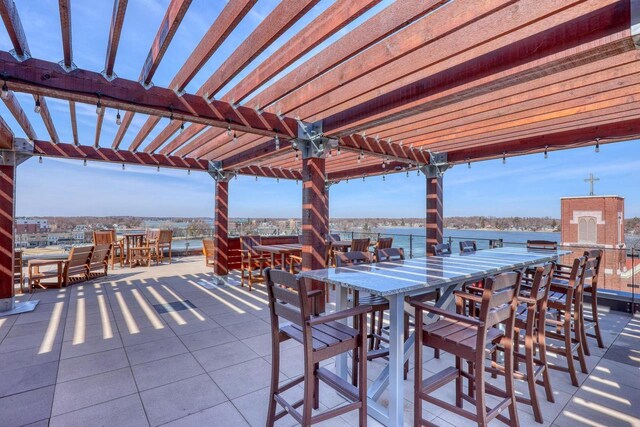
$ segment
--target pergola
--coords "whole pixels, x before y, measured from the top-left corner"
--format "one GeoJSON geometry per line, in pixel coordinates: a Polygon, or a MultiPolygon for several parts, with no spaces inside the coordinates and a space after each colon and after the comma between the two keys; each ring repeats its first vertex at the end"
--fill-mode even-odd
{"type": "Polygon", "coordinates": [[[381,0],[337,0],[282,45],[224,94],[220,91],[320,0],[282,0],[194,94],[184,90],[258,0],[230,0],[167,87],[157,87],[151,82],[192,0],[171,0],[137,81],[118,78],[114,71],[128,0],[115,0],[103,71],[78,69],[73,62],[71,0],[58,0],[64,57],[57,63],[31,57],[27,38],[13,0],[0,0],[0,14],[15,49],[0,53],[1,98],[27,137],[20,138],[0,119],[1,180],[0,301],[5,309],[13,308],[14,201],[16,165],[31,155],[206,171],[215,178],[215,208],[216,274],[227,275],[228,244],[227,227],[229,178],[239,174],[303,181],[303,269],[323,267],[325,235],[328,231],[328,189],[331,183],[350,178],[418,170],[427,178],[426,212],[427,248],[442,240],[442,174],[450,165],[632,139],[640,135],[639,68],[640,0],[486,0],[479,2],[456,0],[397,0],[297,66],[290,66],[378,4],[381,0]],[[60,141],[45,99],[56,98],[68,101],[74,141],[60,141]],[[79,141],[76,118],[76,103],[92,104],[98,109],[94,141],[79,141]],[[32,94],[49,136],[39,139],[13,92],[32,94]],[[124,112],[114,141],[100,141],[105,108],[124,112]],[[121,143],[136,113],[151,115],[128,147],[121,143]],[[151,142],[148,136],[164,117],[171,121],[151,142]]]}

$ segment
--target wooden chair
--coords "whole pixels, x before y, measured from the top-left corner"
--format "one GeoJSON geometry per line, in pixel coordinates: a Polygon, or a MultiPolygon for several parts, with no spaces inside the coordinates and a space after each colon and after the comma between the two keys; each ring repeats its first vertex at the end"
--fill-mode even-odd
{"type": "Polygon", "coordinates": [[[378,251],[385,249],[391,248],[393,243],[393,239],[392,237],[384,238],[380,237],[377,241],[374,248],[374,261],[378,263],[378,251]]]}
{"type": "Polygon", "coordinates": [[[215,244],[213,240],[209,239],[203,239],[203,252],[205,260],[205,266],[210,267],[215,267],[215,244]]]}
{"type": "MultiPolygon", "coordinates": [[[[289,255],[287,262],[289,262],[289,272],[292,274],[296,274],[302,271],[302,255],[295,255],[291,254],[293,255],[289,255]]],[[[329,268],[331,265],[332,244],[330,242],[325,245],[325,268],[329,268]]],[[[329,288],[329,284],[325,284],[325,302],[329,303],[330,299],[329,288]]],[[[332,285],[334,291],[335,289],[335,285],[332,285]]]]}
{"type": "Polygon", "coordinates": [[[370,243],[370,239],[368,238],[364,238],[366,239],[353,239],[351,244],[350,251],[359,252],[367,252],[369,249],[370,243]]]}
{"type": "Polygon", "coordinates": [[[129,263],[130,269],[137,265],[145,265],[149,267],[151,266],[152,257],[153,253],[153,248],[150,244],[150,240],[145,240],[141,246],[137,246],[129,247],[127,258],[129,263]]]}
{"type": "Polygon", "coordinates": [[[492,419],[497,418],[512,426],[518,426],[515,391],[513,381],[513,355],[511,339],[514,333],[514,326],[521,276],[520,272],[509,272],[487,279],[481,296],[460,292],[455,292],[458,314],[431,306],[419,301],[411,300],[411,304],[416,310],[416,318],[414,420],[415,425],[432,425],[422,418],[422,401],[424,400],[475,422],[480,426],[486,426],[492,419]],[[505,353],[505,390],[501,390],[494,386],[485,382],[485,357],[487,349],[491,349],[505,336],[509,338],[503,341],[505,353]],[[423,381],[423,345],[444,350],[454,355],[456,359],[455,367],[450,367],[423,381]],[[455,405],[435,397],[430,394],[454,379],[456,383],[455,405]],[[468,300],[481,304],[478,318],[463,315],[463,307],[468,300]],[[485,395],[487,391],[502,398],[498,405],[491,409],[486,406],[485,395]],[[423,322],[424,311],[441,317],[441,319],[426,326],[423,322]],[[475,413],[463,409],[463,399],[476,406],[475,413]],[[463,394],[463,378],[470,382],[471,393],[463,394]],[[509,411],[509,419],[500,413],[507,407],[509,411]],[[505,333],[496,327],[499,323],[505,325],[505,333]],[[469,370],[465,371],[463,361],[469,362],[469,370]]]}
{"type": "Polygon", "coordinates": [[[556,364],[549,366],[553,369],[569,372],[573,386],[579,386],[574,363],[574,352],[584,374],[588,374],[584,350],[584,337],[582,321],[583,285],[586,271],[595,268],[595,261],[589,261],[584,256],[574,260],[569,276],[560,271],[556,272],[551,287],[548,306],[550,310],[556,310],[556,319],[546,319],[546,324],[556,329],[547,331],[547,337],[564,342],[564,347],[547,345],[547,351],[561,355],[567,360],[567,368],[556,364]]]}
{"type": "Polygon", "coordinates": [[[65,265],[64,280],[64,285],[67,286],[71,284],[87,280],[88,276],[88,266],[91,259],[94,248],[94,246],[83,246],[81,247],[72,247],[65,265]]]}
{"type": "Polygon", "coordinates": [[[14,269],[13,273],[14,280],[13,284],[15,285],[17,282],[20,286],[20,292],[24,294],[24,283],[23,268],[23,264],[22,251],[18,250],[14,252],[14,269]]]}
{"type": "Polygon", "coordinates": [[[95,245],[91,255],[90,260],[88,264],[87,275],[87,279],[92,279],[94,278],[106,276],[109,262],[110,252],[113,246],[110,244],[106,244],[102,245],[95,245]]]}
{"type": "Polygon", "coordinates": [[[378,262],[400,261],[405,259],[404,250],[403,248],[386,248],[378,250],[378,262]]]}
{"type": "Polygon", "coordinates": [[[367,394],[366,337],[365,333],[366,315],[371,309],[367,306],[361,306],[323,316],[313,316],[312,309],[314,294],[322,291],[308,291],[306,281],[284,271],[267,268],[265,273],[271,320],[272,342],[272,366],[270,393],[268,408],[267,427],[272,427],[277,420],[289,413],[301,426],[309,426],[354,410],[359,410],[359,421],[361,426],[367,426],[367,394]],[[292,339],[303,345],[304,359],[304,374],[280,385],[280,343],[292,339]],[[356,388],[324,367],[320,367],[320,362],[348,351],[359,354],[358,375],[360,379],[356,388]],[[319,385],[320,381],[335,390],[347,399],[349,403],[312,415],[312,409],[319,409],[319,385]],[[303,398],[295,402],[287,402],[281,394],[303,382],[303,398]],[[351,317],[359,318],[359,328],[353,329],[337,321],[351,317]],[[281,324],[280,318],[292,323],[281,324]],[[278,405],[284,409],[276,412],[278,405]]]}
{"type": "Polygon", "coordinates": [[[254,247],[261,244],[261,236],[241,236],[240,241],[241,247],[240,251],[241,255],[241,286],[244,286],[245,280],[245,270],[248,274],[248,283],[249,289],[251,292],[253,283],[258,282],[262,282],[264,278],[263,274],[264,266],[270,262],[270,258],[264,256],[259,252],[254,249],[254,247]],[[259,276],[254,276],[253,271],[257,267],[259,270],[259,276]]]}
{"type": "Polygon", "coordinates": [[[460,241],[459,244],[460,249],[460,253],[472,253],[477,251],[477,245],[475,241],[460,241]]]}
{"type": "MultiPolygon", "coordinates": [[[[535,420],[543,424],[543,417],[536,391],[536,384],[543,385],[545,389],[547,400],[553,404],[554,400],[546,354],[546,332],[545,323],[549,293],[555,267],[555,263],[551,262],[536,268],[532,279],[524,278],[521,286],[513,336],[515,364],[514,378],[523,380],[528,383],[529,397],[517,396],[518,401],[532,406],[535,420]],[[525,373],[519,370],[519,360],[524,360],[526,367],[525,373]],[[524,354],[520,350],[521,334],[524,339],[524,354]],[[540,357],[535,357],[537,349],[540,357]]],[[[492,357],[492,372],[503,374],[503,368],[497,364],[497,352],[493,352],[492,357]]],[[[502,341],[496,350],[504,351],[504,345],[502,341]]]]}
{"type": "Polygon", "coordinates": [[[557,250],[557,242],[544,240],[527,240],[527,249],[550,250],[557,250]]]}
{"type": "Polygon", "coordinates": [[[431,247],[433,247],[433,251],[435,256],[447,256],[452,254],[452,252],[450,244],[446,243],[441,243],[439,244],[435,244],[431,247]]]}
{"type": "Polygon", "coordinates": [[[93,251],[93,246],[72,247],[66,260],[31,260],[28,265],[28,288],[31,293],[35,287],[39,287],[43,289],[54,287],[58,288],[82,281],[87,280],[89,262],[93,251]],[[62,263],[62,269],[41,271],[41,267],[46,266],[58,265],[62,263]],[[55,279],[55,281],[49,281],[49,279],[55,279]]]}
{"type": "Polygon", "coordinates": [[[152,254],[155,258],[156,264],[158,264],[162,262],[164,258],[164,250],[168,249],[169,260],[169,264],[171,264],[172,254],[172,240],[173,230],[159,230],[157,237],[150,246],[152,247],[152,254]]]}
{"type": "Polygon", "coordinates": [[[598,249],[584,251],[584,255],[589,260],[593,260],[594,264],[593,269],[588,269],[585,273],[584,294],[590,296],[591,313],[591,317],[584,317],[584,308],[582,311],[582,317],[583,331],[585,335],[583,338],[585,354],[590,357],[590,353],[587,341],[587,337],[591,337],[596,339],[599,348],[604,348],[604,345],[599,323],[598,306],[598,281],[603,253],[603,251],[598,249]],[[595,330],[592,334],[585,331],[592,328],[595,330]]]}
{"type": "Polygon", "coordinates": [[[145,232],[144,242],[148,245],[151,246],[158,238],[160,233],[160,229],[146,229],[145,232]]]}
{"type": "Polygon", "coordinates": [[[117,240],[116,229],[111,230],[99,231],[93,231],[93,245],[103,245],[105,244],[112,245],[112,248],[110,252],[110,260],[111,268],[113,269],[117,259],[120,264],[121,269],[124,264],[124,244],[123,240],[117,240]]]}
{"type": "Polygon", "coordinates": [[[327,241],[330,242],[340,241],[341,239],[341,238],[340,234],[336,234],[338,233],[334,234],[328,234],[327,237],[327,241]]]}

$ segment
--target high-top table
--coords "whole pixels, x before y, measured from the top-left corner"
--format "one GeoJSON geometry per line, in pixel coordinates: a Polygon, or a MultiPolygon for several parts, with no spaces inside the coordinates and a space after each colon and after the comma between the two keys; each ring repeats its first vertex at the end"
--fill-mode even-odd
{"type": "MultiPolygon", "coordinates": [[[[441,297],[436,303],[437,307],[447,307],[453,299],[453,291],[464,282],[475,281],[503,272],[519,269],[553,260],[572,252],[560,250],[539,250],[505,247],[449,256],[418,258],[372,264],[361,264],[356,266],[326,269],[302,272],[302,276],[337,286],[336,311],[346,309],[348,288],[388,298],[390,307],[389,348],[389,363],[368,389],[368,407],[370,415],[385,425],[402,427],[404,394],[403,387],[403,365],[411,353],[414,342],[414,335],[409,336],[405,342],[404,333],[404,306],[406,297],[441,289],[441,297]],[[387,409],[377,402],[387,385],[389,389],[389,405],[387,409]]],[[[337,356],[335,372],[343,378],[347,379],[347,355],[337,356]]]]}
{"type": "Polygon", "coordinates": [[[281,267],[284,271],[285,265],[286,255],[296,254],[302,252],[302,245],[298,243],[288,243],[286,244],[260,245],[256,245],[253,247],[255,251],[262,252],[266,252],[270,254],[271,260],[271,267],[276,269],[275,260],[275,256],[280,253],[281,259],[281,267]]]}

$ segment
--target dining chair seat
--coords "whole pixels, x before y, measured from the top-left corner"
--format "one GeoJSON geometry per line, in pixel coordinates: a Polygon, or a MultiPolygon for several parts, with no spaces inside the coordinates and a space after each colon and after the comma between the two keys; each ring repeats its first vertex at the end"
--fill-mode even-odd
{"type": "MultiPolygon", "coordinates": [[[[344,353],[345,349],[350,350],[357,348],[359,334],[357,330],[337,321],[334,321],[312,327],[312,345],[313,351],[319,351],[334,348],[336,354],[344,353]]],[[[280,331],[284,333],[299,343],[304,344],[303,328],[295,323],[280,327],[280,331]]]]}
{"type": "MultiPolygon", "coordinates": [[[[426,339],[427,335],[429,342],[435,346],[439,341],[446,347],[454,346],[461,352],[457,354],[466,354],[471,356],[476,353],[478,328],[474,323],[447,319],[445,318],[424,326],[422,331],[426,339]]],[[[495,344],[504,336],[504,332],[497,328],[490,328],[487,332],[486,344],[495,344]]]]}

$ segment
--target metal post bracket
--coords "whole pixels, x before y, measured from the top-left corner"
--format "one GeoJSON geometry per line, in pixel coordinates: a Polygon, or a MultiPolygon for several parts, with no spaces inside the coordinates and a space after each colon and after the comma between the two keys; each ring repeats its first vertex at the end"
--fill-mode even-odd
{"type": "Polygon", "coordinates": [[[226,171],[222,169],[222,161],[209,161],[209,165],[208,172],[211,177],[217,182],[227,182],[237,175],[235,172],[226,171]]]}
{"type": "Polygon", "coordinates": [[[443,176],[446,170],[447,170],[453,166],[452,164],[447,162],[447,153],[436,153],[429,151],[428,152],[430,159],[430,164],[425,165],[420,168],[427,178],[439,178],[443,176]]]}

